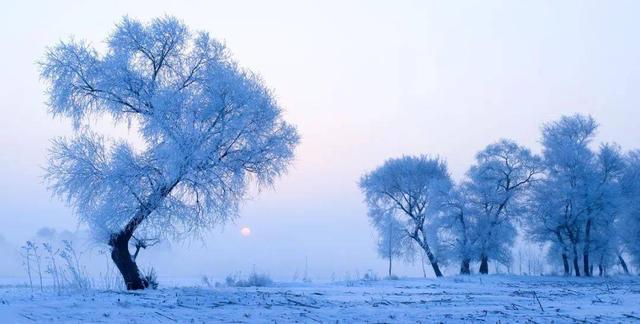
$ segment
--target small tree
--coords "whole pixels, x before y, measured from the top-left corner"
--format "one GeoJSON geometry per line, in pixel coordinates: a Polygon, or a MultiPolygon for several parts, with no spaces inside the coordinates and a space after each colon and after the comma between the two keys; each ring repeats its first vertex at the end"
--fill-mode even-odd
{"type": "Polygon", "coordinates": [[[472,261],[477,261],[479,257],[477,242],[479,237],[477,228],[479,219],[477,210],[474,210],[475,205],[471,204],[465,183],[454,187],[449,193],[447,201],[445,211],[439,221],[439,237],[446,249],[448,258],[460,261],[460,274],[467,275],[471,274],[470,265],[472,261]]]}
{"type": "Polygon", "coordinates": [[[424,156],[412,157],[406,156],[401,158],[387,160],[382,166],[362,177],[359,186],[364,194],[371,218],[384,217],[390,213],[400,218],[403,226],[403,231],[423,249],[437,277],[442,277],[434,247],[438,244],[434,229],[432,227],[434,220],[443,208],[445,198],[452,185],[445,162],[438,158],[431,158],[424,156]]]}
{"type": "MultiPolygon", "coordinates": [[[[567,202],[556,198],[561,197],[562,193],[560,189],[552,179],[543,179],[534,186],[528,202],[528,206],[526,216],[522,218],[527,235],[529,239],[540,244],[549,243],[551,244],[549,251],[551,255],[561,257],[563,267],[564,275],[567,276],[571,274],[570,258],[572,245],[570,240],[567,234],[566,227],[570,219],[570,210],[567,206],[567,202]]],[[[552,262],[553,265],[558,262],[552,262]]]]}
{"type": "Polygon", "coordinates": [[[377,251],[380,256],[388,259],[388,276],[392,277],[392,262],[395,257],[397,259],[405,256],[405,259],[410,258],[407,254],[412,252],[410,239],[404,230],[403,224],[397,219],[393,213],[387,213],[386,215],[371,217],[374,226],[377,230],[378,234],[377,251]]]}
{"type": "Polygon", "coordinates": [[[270,91],[255,74],[241,68],[234,62],[224,45],[203,32],[190,32],[184,24],[171,17],[156,19],[145,25],[126,16],[107,40],[107,51],[101,54],[84,42],[73,41],[63,42],[49,49],[41,66],[41,75],[48,83],[49,108],[53,115],[71,118],[76,134],[71,138],[54,140],[46,176],[54,193],[63,197],[99,239],[110,245],[112,259],[121,273],[128,289],[142,289],[147,286],[129,249],[129,242],[136,232],[141,237],[176,237],[210,228],[237,215],[238,204],[244,197],[251,179],[255,179],[259,185],[271,185],[285,170],[292,157],[298,138],[295,128],[283,121],[281,110],[270,91]],[[144,145],[135,146],[124,141],[113,141],[91,131],[89,120],[101,121],[106,117],[127,124],[136,129],[144,145]]]}

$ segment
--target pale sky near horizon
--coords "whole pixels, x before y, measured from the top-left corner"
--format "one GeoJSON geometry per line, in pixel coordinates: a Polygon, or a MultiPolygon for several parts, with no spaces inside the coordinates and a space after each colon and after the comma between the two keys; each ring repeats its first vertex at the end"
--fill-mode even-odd
{"type": "MultiPolygon", "coordinates": [[[[176,275],[223,274],[256,267],[277,277],[288,278],[308,260],[311,274],[321,277],[371,269],[382,275],[387,264],[376,256],[374,238],[357,185],[359,177],[388,158],[408,154],[437,154],[447,159],[453,176],[459,180],[472,162],[475,152],[504,136],[539,151],[540,126],[565,114],[590,113],[601,125],[597,141],[616,141],[625,149],[640,148],[640,42],[636,39],[640,24],[640,1],[277,1],[0,1],[0,37],[4,44],[0,57],[0,236],[17,246],[42,227],[81,230],[70,210],[48,193],[41,177],[50,138],[70,133],[68,122],[48,116],[36,62],[43,57],[46,47],[73,36],[100,47],[124,14],[145,21],[163,15],[174,15],[195,30],[205,30],[227,44],[239,64],[260,74],[276,94],[285,111],[285,118],[298,127],[302,140],[289,173],[277,182],[273,190],[264,190],[245,204],[237,221],[208,234],[204,241],[176,244],[169,253],[150,253],[146,262],[157,265],[159,272],[176,275]],[[238,231],[244,226],[251,228],[251,235],[243,238],[238,231]]],[[[399,267],[400,274],[417,275],[417,266],[399,267]]]]}

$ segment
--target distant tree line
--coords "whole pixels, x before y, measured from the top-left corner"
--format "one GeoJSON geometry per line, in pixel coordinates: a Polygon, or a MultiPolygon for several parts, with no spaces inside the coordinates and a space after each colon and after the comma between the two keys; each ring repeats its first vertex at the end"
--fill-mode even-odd
{"type": "Polygon", "coordinates": [[[617,264],[628,274],[630,270],[624,257],[629,255],[636,266],[640,266],[640,150],[625,152],[616,143],[603,143],[595,148],[593,141],[598,125],[591,116],[573,115],[542,125],[542,153],[538,155],[510,140],[504,139],[489,145],[477,154],[474,163],[458,183],[451,179],[445,159],[424,155],[389,159],[381,166],[363,176],[359,183],[368,207],[368,216],[379,235],[378,250],[381,256],[389,259],[389,276],[392,272],[392,258],[409,257],[419,248],[426,255],[436,276],[442,276],[441,264],[459,263],[461,274],[471,274],[473,264],[479,264],[478,273],[489,274],[489,261],[509,265],[512,261],[512,249],[519,231],[529,240],[545,247],[552,264],[562,265],[564,275],[593,276],[596,268],[599,275],[605,275],[608,269],[617,264]]]}

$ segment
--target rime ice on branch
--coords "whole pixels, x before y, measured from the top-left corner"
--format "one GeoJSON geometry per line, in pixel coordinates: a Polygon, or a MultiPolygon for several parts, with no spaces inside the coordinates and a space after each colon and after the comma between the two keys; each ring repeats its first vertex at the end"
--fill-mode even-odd
{"type": "Polygon", "coordinates": [[[107,40],[108,51],[101,54],[87,43],[75,41],[62,42],[49,49],[41,65],[41,75],[48,85],[49,107],[52,115],[71,118],[75,131],[74,137],[55,139],[51,149],[46,178],[53,192],[62,197],[72,206],[82,221],[86,222],[97,236],[111,246],[113,260],[122,274],[128,289],[144,289],[146,285],[129,250],[129,242],[134,233],[152,237],[177,236],[208,228],[234,217],[252,179],[260,185],[271,185],[277,177],[285,172],[298,140],[296,129],[282,119],[282,111],[271,92],[258,76],[238,66],[224,45],[203,32],[191,32],[182,22],[170,17],[155,19],[146,25],[125,16],[107,40]],[[101,121],[106,117],[135,126],[144,142],[144,148],[135,148],[127,142],[110,140],[91,131],[89,119],[101,121]]]}
{"type": "Polygon", "coordinates": [[[488,260],[495,260],[504,264],[511,264],[511,249],[514,244],[517,231],[515,221],[524,213],[526,197],[532,184],[540,178],[542,173],[542,167],[539,158],[531,153],[527,148],[520,146],[511,140],[502,140],[490,145],[476,155],[476,162],[467,173],[467,179],[463,184],[470,212],[476,216],[471,231],[474,252],[476,260],[480,261],[479,273],[488,274],[488,260]]]}
{"type": "Polygon", "coordinates": [[[598,264],[601,276],[606,268],[620,260],[624,265],[621,240],[624,229],[633,226],[632,222],[623,225],[619,223],[627,210],[624,199],[631,196],[622,195],[620,181],[627,168],[624,155],[616,144],[601,144],[598,152],[589,147],[595,136],[598,125],[592,117],[580,115],[563,116],[560,120],[544,124],[542,137],[543,153],[543,161],[546,171],[546,176],[535,188],[530,200],[530,211],[525,223],[529,237],[535,241],[550,243],[551,251],[553,255],[561,258],[565,276],[573,271],[576,276],[591,276],[593,272],[593,264],[598,264]]]}

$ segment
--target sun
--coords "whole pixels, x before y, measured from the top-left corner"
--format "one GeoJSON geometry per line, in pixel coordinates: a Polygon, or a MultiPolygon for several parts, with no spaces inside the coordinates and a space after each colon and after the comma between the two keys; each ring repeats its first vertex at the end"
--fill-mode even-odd
{"type": "Polygon", "coordinates": [[[240,233],[243,237],[249,237],[251,234],[251,230],[250,228],[245,226],[241,228],[240,233]]]}

